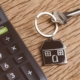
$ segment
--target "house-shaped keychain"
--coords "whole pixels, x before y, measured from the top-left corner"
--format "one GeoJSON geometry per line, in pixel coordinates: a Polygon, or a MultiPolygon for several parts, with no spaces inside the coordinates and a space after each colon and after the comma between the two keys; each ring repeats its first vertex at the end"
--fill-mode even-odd
{"type": "Polygon", "coordinates": [[[66,52],[65,53],[66,46],[62,44],[63,43],[59,40],[46,40],[43,44],[41,48],[41,52],[43,57],[44,65],[55,64],[63,64],[67,63],[66,52]]]}

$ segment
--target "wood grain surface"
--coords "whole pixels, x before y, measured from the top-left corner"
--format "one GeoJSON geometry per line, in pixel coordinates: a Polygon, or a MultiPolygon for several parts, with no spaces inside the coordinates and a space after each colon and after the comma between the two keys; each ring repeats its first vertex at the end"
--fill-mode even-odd
{"type": "MultiPolygon", "coordinates": [[[[59,39],[65,44],[67,48],[66,50],[68,62],[66,65],[57,65],[43,66],[42,63],[43,63],[40,51],[39,50],[42,44],[47,38],[44,37],[39,34],[35,29],[34,22],[36,15],[40,13],[41,12],[45,11],[49,12],[60,11],[60,12],[69,11],[76,10],[74,9],[80,8],[80,0],[0,0],[0,3],[6,14],[20,36],[24,42],[31,52],[33,56],[38,63],[41,68],[45,74],[47,76],[48,80],[80,80],[80,15],[78,16],[73,17],[72,19],[68,21],[68,23],[64,25],[60,25],[57,33],[54,37],[55,40],[59,39]]],[[[38,22],[39,22],[39,27],[42,32],[48,34],[53,32],[55,27],[53,23],[49,20],[51,19],[47,17],[49,16],[44,16],[40,18],[38,22]]]]}

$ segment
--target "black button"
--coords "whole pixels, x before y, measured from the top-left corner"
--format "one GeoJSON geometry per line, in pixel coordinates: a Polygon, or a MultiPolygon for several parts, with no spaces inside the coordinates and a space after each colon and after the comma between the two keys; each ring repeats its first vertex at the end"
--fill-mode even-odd
{"type": "Polygon", "coordinates": [[[0,60],[2,60],[7,57],[5,52],[4,51],[0,51],[0,60]]]}
{"type": "Polygon", "coordinates": [[[27,78],[29,79],[27,80],[40,80],[36,73],[32,67],[29,63],[24,64],[26,65],[21,66],[21,69],[24,74],[26,77],[27,78]]]}
{"type": "Polygon", "coordinates": [[[11,62],[10,61],[6,61],[8,62],[5,62],[1,64],[0,65],[1,69],[4,71],[6,71],[12,68],[13,66],[11,62]]]}
{"type": "Polygon", "coordinates": [[[7,44],[13,41],[13,39],[11,35],[9,34],[6,35],[2,37],[2,42],[3,40],[4,44],[7,44]]]}
{"type": "Polygon", "coordinates": [[[14,44],[9,47],[8,48],[9,52],[12,54],[13,54],[19,51],[19,46],[16,44],[14,44]]]}
{"type": "Polygon", "coordinates": [[[17,80],[15,79],[19,78],[19,73],[18,75],[17,71],[13,71],[7,74],[6,75],[8,79],[9,80],[17,80]]]}
{"type": "Polygon", "coordinates": [[[26,60],[26,58],[24,54],[22,53],[20,54],[19,54],[16,56],[14,58],[17,63],[20,63],[26,60]]]}

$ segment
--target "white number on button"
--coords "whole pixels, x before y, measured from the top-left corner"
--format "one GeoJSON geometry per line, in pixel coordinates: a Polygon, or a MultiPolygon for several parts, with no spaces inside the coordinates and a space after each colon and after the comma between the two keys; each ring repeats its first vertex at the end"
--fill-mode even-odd
{"type": "Polygon", "coordinates": [[[4,64],[5,68],[9,68],[9,65],[6,63],[4,64]]]}
{"type": "Polygon", "coordinates": [[[10,73],[11,78],[13,78],[14,80],[15,76],[14,73],[10,73]]]}

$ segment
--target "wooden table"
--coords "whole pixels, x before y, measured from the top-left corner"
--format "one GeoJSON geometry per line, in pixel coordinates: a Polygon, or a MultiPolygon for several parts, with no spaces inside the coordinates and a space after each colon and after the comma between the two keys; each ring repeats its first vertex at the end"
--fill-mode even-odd
{"type": "MultiPolygon", "coordinates": [[[[80,16],[76,16],[70,20],[69,20],[67,24],[64,25],[60,25],[59,29],[57,33],[54,37],[55,40],[60,39],[66,46],[67,47],[66,52],[68,60],[68,63],[65,65],[57,65],[43,66],[42,63],[43,63],[40,51],[39,50],[41,46],[41,44],[48,39],[44,37],[39,34],[35,29],[34,24],[34,20],[37,14],[41,12],[46,11],[50,12],[59,11],[61,12],[74,10],[78,8],[80,8],[80,0],[0,0],[0,3],[4,10],[6,14],[15,28],[16,30],[19,34],[22,39],[31,52],[33,56],[36,60],[49,80],[80,80],[80,16]]],[[[52,32],[53,32],[54,26],[54,24],[50,21],[45,19],[48,17],[44,16],[40,18],[39,21],[40,31],[41,29],[44,33],[48,34],[52,32]]]]}

